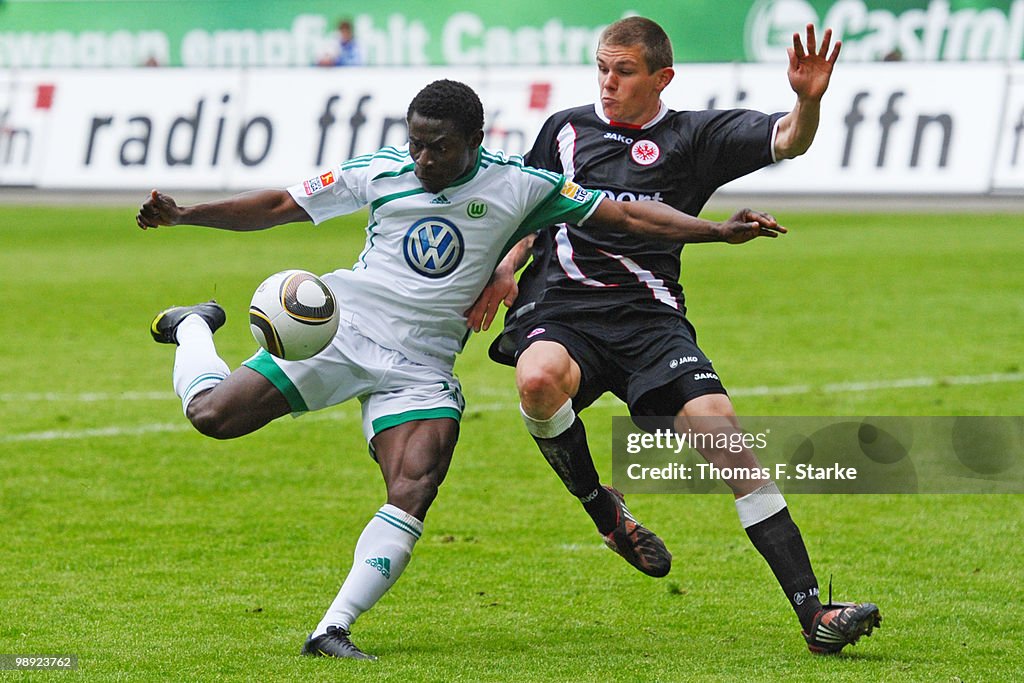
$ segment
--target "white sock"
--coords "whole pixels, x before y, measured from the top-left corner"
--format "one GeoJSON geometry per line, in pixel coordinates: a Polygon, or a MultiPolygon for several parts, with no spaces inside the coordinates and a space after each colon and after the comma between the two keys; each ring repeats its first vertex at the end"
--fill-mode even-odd
{"type": "Polygon", "coordinates": [[[409,562],[414,545],[422,533],[423,525],[421,521],[390,504],[385,503],[365,527],[356,545],[353,565],[338,594],[311,636],[316,637],[325,633],[328,627],[333,625],[348,631],[359,616],[373,606],[393,585],[409,562]]]}
{"type": "Polygon", "coordinates": [[[736,509],[742,526],[746,529],[776,514],[786,507],[786,502],[775,482],[770,482],[756,490],[735,500],[736,509]]]}
{"type": "Polygon", "coordinates": [[[576,415],[572,407],[572,399],[567,399],[565,403],[549,418],[545,420],[539,420],[528,415],[520,403],[520,411],[528,432],[533,436],[539,438],[554,438],[561,434],[571,427],[575,420],[576,415]]]}
{"type": "Polygon", "coordinates": [[[175,391],[182,401],[183,410],[187,409],[189,403],[196,394],[212,387],[224,380],[230,372],[226,363],[218,356],[213,341],[213,334],[207,324],[199,315],[191,314],[180,322],[176,330],[177,348],[172,376],[175,391]]]}

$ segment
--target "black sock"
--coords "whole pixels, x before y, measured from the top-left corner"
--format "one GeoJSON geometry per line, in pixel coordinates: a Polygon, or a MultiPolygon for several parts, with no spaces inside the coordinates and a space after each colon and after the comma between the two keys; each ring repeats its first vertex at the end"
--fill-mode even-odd
{"type": "Polygon", "coordinates": [[[580,499],[584,508],[594,521],[600,533],[607,534],[614,528],[617,522],[617,506],[614,496],[602,486],[588,447],[584,425],[577,416],[573,423],[567,430],[552,438],[533,437],[545,458],[558,475],[570,493],[580,499]]]}
{"type": "Polygon", "coordinates": [[[766,560],[790,602],[804,630],[809,631],[814,616],[821,607],[818,595],[818,586],[800,531],[792,519],[787,507],[772,516],[747,528],[746,532],[755,547],[766,560]]]}
{"type": "Polygon", "coordinates": [[[601,535],[608,535],[618,524],[618,505],[615,496],[602,486],[599,486],[590,493],[590,500],[581,499],[584,509],[590,515],[601,535]]]}

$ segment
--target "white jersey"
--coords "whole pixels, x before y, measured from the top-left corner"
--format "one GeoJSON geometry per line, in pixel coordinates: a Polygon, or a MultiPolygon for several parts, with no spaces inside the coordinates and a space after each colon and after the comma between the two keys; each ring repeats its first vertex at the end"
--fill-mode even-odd
{"type": "Polygon", "coordinates": [[[605,195],[585,190],[558,173],[525,167],[521,158],[479,149],[475,167],[436,195],[425,190],[413,173],[414,165],[407,148],[386,147],[373,154],[355,158],[287,190],[316,223],[369,206],[366,244],[355,265],[323,276],[335,292],[344,315],[363,334],[387,348],[398,350],[414,361],[450,369],[469,335],[464,312],[475,302],[501,258],[520,238],[545,226],[562,222],[581,224],[591,215],[605,195]]]}

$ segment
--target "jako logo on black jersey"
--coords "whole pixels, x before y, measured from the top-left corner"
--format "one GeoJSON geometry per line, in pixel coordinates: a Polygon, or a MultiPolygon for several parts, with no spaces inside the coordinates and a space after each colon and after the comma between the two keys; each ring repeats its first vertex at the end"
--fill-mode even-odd
{"type": "Polygon", "coordinates": [[[626,144],[632,144],[635,140],[617,133],[609,132],[604,133],[604,139],[608,139],[617,141],[626,144]]]}
{"type": "Polygon", "coordinates": [[[409,266],[418,273],[429,278],[442,278],[458,266],[464,253],[464,242],[461,233],[453,223],[441,217],[428,217],[414,223],[407,232],[404,242],[404,255],[409,266]]]}

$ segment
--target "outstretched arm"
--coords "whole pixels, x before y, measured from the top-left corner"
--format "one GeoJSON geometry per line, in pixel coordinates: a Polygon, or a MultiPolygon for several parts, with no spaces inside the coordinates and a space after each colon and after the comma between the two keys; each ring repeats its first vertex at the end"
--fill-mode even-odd
{"type": "Polygon", "coordinates": [[[828,87],[831,75],[841,49],[841,41],[836,41],[830,54],[832,30],[826,28],[820,48],[817,47],[813,23],[806,26],[806,52],[798,33],[793,34],[793,47],[787,49],[789,57],[788,77],[791,86],[798,98],[793,110],[780,119],[774,147],[776,159],[781,160],[795,157],[804,153],[809,149],[817,131],[820,115],[820,101],[828,87]]]}
{"type": "Polygon", "coordinates": [[[249,231],[260,230],[291,222],[311,221],[310,217],[285,190],[261,190],[244,193],[223,200],[181,207],[169,196],[154,189],[142,205],[136,217],[137,225],[143,229],[179,225],[192,225],[237,231],[249,231]]]}
{"type": "Polygon", "coordinates": [[[585,225],[628,232],[650,239],[680,243],[713,242],[743,243],[759,237],[774,237],[787,232],[786,228],[779,225],[774,217],[769,214],[749,209],[741,209],[726,221],[716,222],[694,217],[676,210],[668,205],[652,201],[615,201],[605,199],[586,221],[585,225]]]}
{"type": "MultiPolygon", "coordinates": [[[[693,217],[660,203],[651,201],[620,202],[605,199],[585,222],[588,226],[629,232],[651,239],[685,243],[700,242],[725,242],[738,244],[760,237],[774,238],[788,231],[769,214],[749,209],[741,209],[726,221],[720,223],[693,217]]],[[[477,332],[488,329],[502,302],[508,307],[513,304],[518,294],[515,274],[527,261],[536,235],[532,234],[523,239],[510,250],[496,268],[489,282],[472,306],[466,311],[467,327],[477,332]]]]}

